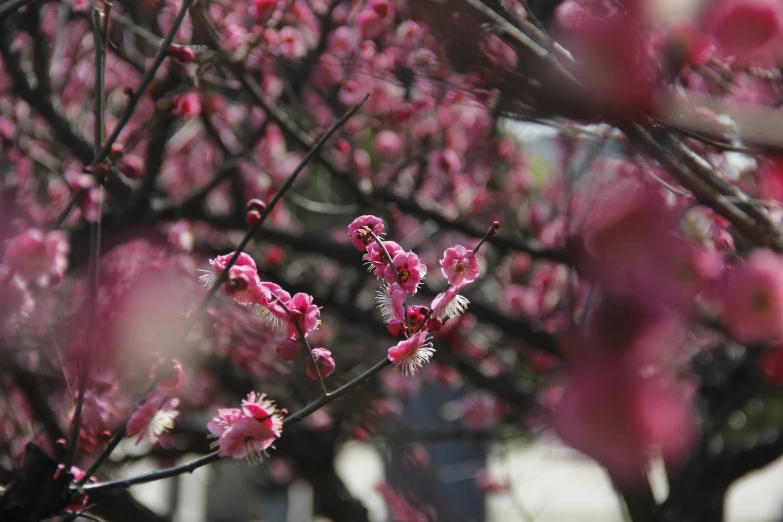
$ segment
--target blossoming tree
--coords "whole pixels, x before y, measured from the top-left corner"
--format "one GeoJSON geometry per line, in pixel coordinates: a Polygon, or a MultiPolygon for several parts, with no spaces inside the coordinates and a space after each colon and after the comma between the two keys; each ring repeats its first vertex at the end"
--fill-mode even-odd
{"type": "MultiPolygon", "coordinates": [[[[0,0],[0,482],[0,519],[20,522],[100,516],[110,520],[160,520],[126,492],[133,485],[175,476],[226,458],[267,466],[286,458],[314,487],[319,512],[336,520],[367,520],[367,510],[348,494],[327,459],[314,467],[301,432],[333,449],[339,435],[392,437],[402,400],[428,386],[465,389],[459,403],[460,433],[496,437],[499,427],[518,436],[547,430],[604,467],[634,522],[721,520],[725,493],[738,478],[777,459],[783,451],[779,411],[783,381],[782,132],[783,7],[775,0],[680,1],[644,0],[285,0],[60,1],[0,0]],[[161,466],[156,472],[119,479],[115,449],[141,443],[161,466]],[[519,140],[509,121],[525,121],[551,130],[552,155],[519,140]],[[647,478],[652,459],[665,462],[668,498],[656,501],[647,478]],[[172,460],[193,451],[204,456],[175,467],[172,460]]],[[[459,515],[421,505],[411,493],[380,485],[393,520],[457,520],[459,515]]],[[[509,490],[497,479],[479,473],[476,484],[489,493],[509,490]]],[[[410,462],[423,467],[430,460],[423,445],[411,445],[410,462]]]]}

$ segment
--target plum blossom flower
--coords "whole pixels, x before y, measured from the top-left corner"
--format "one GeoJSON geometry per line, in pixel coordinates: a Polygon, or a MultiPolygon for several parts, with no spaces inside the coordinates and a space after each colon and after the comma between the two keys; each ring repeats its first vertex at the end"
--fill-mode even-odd
{"type": "MultiPolygon", "coordinates": [[[[370,265],[368,269],[375,272],[379,278],[389,264],[389,260],[381,247],[376,241],[367,245],[367,251],[362,258],[370,265]]],[[[386,250],[393,261],[397,254],[404,252],[400,245],[393,241],[382,241],[382,245],[386,250]]]]}
{"type": "Polygon", "coordinates": [[[290,311],[288,315],[288,337],[293,338],[300,338],[300,328],[302,335],[306,336],[311,332],[318,328],[320,313],[319,308],[313,304],[313,296],[303,293],[296,293],[287,305],[290,311]]]}
{"type": "Polygon", "coordinates": [[[258,315],[271,321],[275,325],[287,322],[289,318],[289,314],[286,308],[292,299],[289,293],[276,284],[269,282],[261,282],[260,286],[263,290],[262,297],[257,304],[257,311],[258,315]]]}
{"type": "Polygon", "coordinates": [[[9,272],[18,276],[28,282],[35,282],[42,286],[47,286],[55,284],[61,280],[67,267],[68,262],[67,258],[70,248],[64,233],[56,231],[46,233],[37,229],[29,229],[14,237],[8,244],[4,258],[4,263],[9,272]]]}
{"type": "Polygon", "coordinates": [[[229,408],[219,409],[217,415],[208,424],[208,429],[217,439],[212,445],[219,447],[219,455],[225,457],[230,456],[236,459],[246,459],[252,462],[260,461],[274,442],[282,434],[283,420],[282,415],[284,411],[279,411],[274,403],[263,394],[251,392],[240,408],[229,408]]]}
{"type": "Polygon", "coordinates": [[[153,393],[147,400],[134,411],[127,423],[126,434],[130,437],[138,435],[135,444],[137,445],[146,438],[150,443],[155,444],[160,435],[174,428],[174,420],[178,415],[179,400],[175,398],[165,402],[165,393],[153,393]]]}
{"type": "Polygon", "coordinates": [[[448,287],[447,291],[437,295],[431,303],[432,317],[438,317],[442,315],[448,318],[457,317],[465,312],[469,303],[468,299],[458,294],[464,288],[464,284],[448,287]]]}
{"type": "Polygon", "coordinates": [[[394,320],[404,321],[405,305],[405,292],[396,282],[389,285],[383,290],[377,291],[376,300],[384,320],[387,323],[394,320]]]}
{"type": "Polygon", "coordinates": [[[450,248],[445,251],[443,257],[440,261],[442,273],[447,279],[450,286],[462,285],[473,282],[479,276],[480,268],[478,261],[474,252],[467,249],[461,245],[457,245],[454,247],[450,248]]]}
{"type": "Polygon", "coordinates": [[[414,375],[420,367],[427,363],[435,352],[435,350],[430,341],[427,331],[422,330],[414,334],[409,338],[399,342],[388,350],[388,357],[391,362],[406,375],[414,375]]]}
{"type": "Polygon", "coordinates": [[[767,339],[778,341],[783,340],[783,258],[767,249],[761,249],[754,252],[749,256],[745,265],[729,271],[724,282],[721,295],[723,318],[731,333],[741,342],[751,342],[767,339]]]}
{"type": "MultiPolygon", "coordinates": [[[[248,254],[241,252],[229,270],[228,277],[223,289],[226,294],[231,296],[237,303],[247,305],[265,301],[270,298],[268,289],[261,285],[255,261],[248,254]]],[[[235,253],[233,252],[208,261],[213,268],[213,273],[206,271],[199,279],[206,286],[211,286],[218,278],[235,253]]]]}
{"type": "Polygon", "coordinates": [[[348,234],[353,244],[358,250],[363,251],[367,250],[368,244],[373,243],[374,239],[367,231],[364,227],[368,227],[376,236],[380,236],[383,232],[385,228],[383,220],[375,216],[369,215],[365,215],[357,218],[348,226],[348,234]]]}
{"type": "Polygon", "coordinates": [[[390,284],[396,282],[397,276],[404,291],[411,295],[415,295],[420,284],[427,273],[427,269],[416,254],[412,252],[401,252],[393,258],[393,272],[391,267],[387,267],[383,274],[386,282],[390,284]]]}
{"type": "Polygon", "coordinates": [[[336,367],[335,361],[331,356],[331,352],[323,348],[312,348],[312,358],[307,358],[306,363],[306,372],[309,377],[314,380],[318,380],[318,377],[325,378],[331,375],[334,371],[336,367]],[[315,359],[317,367],[317,372],[312,360],[315,359]]]}

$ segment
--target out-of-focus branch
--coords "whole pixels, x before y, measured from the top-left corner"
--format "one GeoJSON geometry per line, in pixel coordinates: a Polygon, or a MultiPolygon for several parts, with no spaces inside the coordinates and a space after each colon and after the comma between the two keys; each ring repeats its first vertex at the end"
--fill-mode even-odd
{"type": "Polygon", "coordinates": [[[15,31],[13,27],[8,21],[0,25],[0,51],[6,66],[5,70],[11,78],[13,91],[33,108],[51,127],[58,141],[67,147],[83,163],[88,164],[93,156],[92,147],[86,139],[75,132],[69,122],[56,110],[47,97],[32,88],[22,67],[20,55],[11,48],[15,31]]]}

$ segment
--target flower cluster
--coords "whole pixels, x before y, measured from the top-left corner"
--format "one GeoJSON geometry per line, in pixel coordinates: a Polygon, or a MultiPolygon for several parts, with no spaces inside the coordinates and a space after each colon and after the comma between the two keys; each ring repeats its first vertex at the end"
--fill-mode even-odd
{"type": "MultiPolygon", "coordinates": [[[[306,337],[318,328],[320,323],[320,310],[313,302],[313,297],[305,293],[297,293],[292,296],[278,285],[271,282],[261,281],[257,271],[257,266],[252,257],[243,252],[238,255],[235,262],[229,266],[231,259],[235,256],[233,252],[210,260],[213,270],[205,272],[200,279],[207,286],[213,285],[228,266],[222,290],[238,304],[251,307],[259,316],[269,319],[273,325],[287,325],[287,338],[280,343],[275,351],[284,361],[292,361],[300,355],[303,345],[309,348],[306,337]]],[[[328,350],[321,348],[314,348],[309,350],[312,354],[307,363],[307,374],[314,379],[329,377],[334,371],[335,363],[328,350]],[[313,360],[317,362],[318,372],[314,371],[313,360]]]]}
{"type": "Polygon", "coordinates": [[[284,410],[278,410],[275,404],[264,395],[251,392],[246,399],[242,401],[241,408],[225,408],[219,409],[218,414],[208,423],[208,429],[217,440],[212,444],[219,447],[219,456],[230,457],[237,459],[246,459],[252,463],[260,461],[282,432],[284,410]]]}
{"type": "Polygon", "coordinates": [[[383,288],[377,292],[377,302],[389,332],[396,336],[406,337],[388,350],[388,357],[405,375],[411,375],[431,359],[435,351],[431,342],[430,333],[439,331],[445,321],[464,312],[469,302],[458,293],[478,277],[480,270],[475,251],[469,251],[460,244],[445,251],[440,263],[443,276],[448,280],[449,288],[434,299],[428,307],[408,304],[408,297],[416,294],[427,273],[427,268],[416,253],[404,250],[397,242],[382,240],[380,236],[385,229],[383,221],[376,216],[364,215],[355,219],[348,227],[348,237],[358,250],[365,252],[363,257],[368,265],[368,269],[384,282],[383,288]]]}

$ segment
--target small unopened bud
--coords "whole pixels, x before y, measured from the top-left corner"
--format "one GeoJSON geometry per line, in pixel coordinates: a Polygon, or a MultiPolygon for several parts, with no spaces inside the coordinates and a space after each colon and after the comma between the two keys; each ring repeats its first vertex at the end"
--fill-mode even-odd
{"type": "Polygon", "coordinates": [[[172,45],[168,48],[167,53],[168,57],[177,58],[179,57],[180,50],[180,47],[176,45],[172,45]]]}
{"type": "Polygon", "coordinates": [[[434,318],[429,319],[427,323],[427,329],[433,332],[437,332],[441,329],[443,325],[443,321],[438,317],[434,317],[434,318]]]}
{"type": "Polygon", "coordinates": [[[129,97],[133,96],[134,92],[132,88],[130,86],[126,86],[124,87],[123,87],[122,91],[125,96],[129,97]]]}
{"type": "Polygon", "coordinates": [[[302,346],[300,342],[294,339],[289,338],[283,340],[275,349],[276,354],[282,359],[286,361],[291,361],[297,358],[300,354],[302,350],[302,346]]]}
{"type": "Polygon", "coordinates": [[[183,63],[191,63],[195,61],[196,57],[195,53],[192,48],[185,46],[179,48],[179,51],[177,57],[178,60],[183,63]]]}
{"type": "Polygon", "coordinates": [[[403,332],[405,328],[404,322],[400,320],[391,320],[387,325],[387,329],[392,335],[396,336],[400,336],[403,332]]]}
{"type": "Polygon", "coordinates": [[[262,200],[258,199],[252,199],[247,202],[246,207],[246,211],[250,212],[251,211],[256,211],[260,213],[264,212],[266,208],[266,204],[262,200]]]}
{"type": "Polygon", "coordinates": [[[111,159],[116,160],[122,157],[125,151],[124,146],[119,143],[114,143],[111,147],[110,155],[109,155],[111,159]]]}
{"type": "Polygon", "coordinates": [[[490,228],[490,235],[494,236],[501,225],[499,221],[493,221],[490,228]]]}
{"type": "Polygon", "coordinates": [[[246,221],[249,226],[255,226],[259,224],[261,220],[261,214],[256,210],[252,210],[246,213],[246,221]]]}

